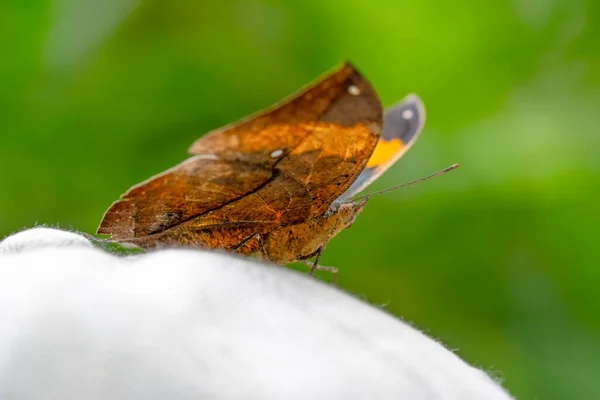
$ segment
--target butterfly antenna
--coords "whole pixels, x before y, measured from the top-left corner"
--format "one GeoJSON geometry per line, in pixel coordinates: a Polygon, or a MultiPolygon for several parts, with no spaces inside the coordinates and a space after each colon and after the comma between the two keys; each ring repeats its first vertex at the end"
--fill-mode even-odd
{"type": "Polygon", "coordinates": [[[353,201],[357,201],[377,195],[392,191],[415,184],[425,181],[438,176],[442,175],[459,167],[458,163],[450,166],[442,170],[428,176],[409,182],[402,184],[389,188],[364,195],[358,197],[353,199],[353,201]]]}

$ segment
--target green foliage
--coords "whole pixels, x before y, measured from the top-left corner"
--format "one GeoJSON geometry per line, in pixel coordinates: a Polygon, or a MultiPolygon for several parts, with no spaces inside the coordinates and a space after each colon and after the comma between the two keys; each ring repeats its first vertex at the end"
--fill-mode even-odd
{"type": "Polygon", "coordinates": [[[143,2],[116,0],[11,1],[0,13],[0,88],[0,168],[3,172],[0,196],[0,235],[41,222],[93,233],[105,209],[128,187],[185,159],[187,146],[202,134],[271,104],[344,60],[350,58],[373,83],[387,106],[413,91],[422,96],[429,115],[424,133],[412,150],[369,190],[380,189],[422,176],[459,161],[461,168],[441,178],[372,199],[353,227],[330,242],[322,263],[340,267],[340,286],[386,308],[446,343],[465,359],[503,378],[509,391],[521,398],[600,398],[600,298],[597,287],[600,281],[599,213],[600,37],[597,0],[402,1],[382,0],[282,1],[268,0],[143,2]]]}

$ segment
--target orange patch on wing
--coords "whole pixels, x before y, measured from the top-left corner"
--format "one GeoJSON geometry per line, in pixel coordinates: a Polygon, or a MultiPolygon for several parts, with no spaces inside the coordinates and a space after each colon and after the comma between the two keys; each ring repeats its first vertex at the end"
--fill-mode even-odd
{"type": "Polygon", "coordinates": [[[399,139],[392,139],[391,141],[379,140],[375,149],[368,162],[366,166],[367,168],[372,167],[376,167],[386,163],[392,159],[401,151],[404,146],[399,139]]]}

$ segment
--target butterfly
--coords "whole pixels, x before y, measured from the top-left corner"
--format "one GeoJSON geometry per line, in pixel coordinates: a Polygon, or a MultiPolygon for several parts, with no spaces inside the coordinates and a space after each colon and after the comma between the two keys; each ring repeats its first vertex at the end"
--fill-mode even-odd
{"type": "Polygon", "coordinates": [[[376,179],[407,151],[419,135],[425,120],[424,106],[414,93],[384,112],[377,94],[366,78],[349,62],[284,101],[238,122],[210,132],[194,142],[188,151],[194,155],[179,164],[131,188],[106,210],[96,233],[111,235],[111,240],[131,246],[146,248],[182,246],[226,250],[246,255],[254,254],[263,259],[283,265],[302,260],[311,266],[311,275],[317,268],[330,269],[319,265],[319,258],[327,242],[344,229],[350,226],[368,201],[368,197],[352,200],[354,196],[376,179]]]}

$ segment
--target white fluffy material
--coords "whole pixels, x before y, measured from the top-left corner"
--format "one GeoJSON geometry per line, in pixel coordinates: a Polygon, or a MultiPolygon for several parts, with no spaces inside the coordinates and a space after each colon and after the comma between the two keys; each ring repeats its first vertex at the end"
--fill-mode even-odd
{"type": "Polygon", "coordinates": [[[483,372],[466,364],[450,351],[407,324],[339,290],[297,272],[215,252],[174,249],[127,257],[113,255],[92,246],[87,239],[74,233],[38,227],[12,236],[0,243],[0,400],[27,399],[241,399],[247,400],[292,399],[510,399],[504,390],[483,372]]]}

